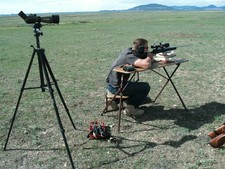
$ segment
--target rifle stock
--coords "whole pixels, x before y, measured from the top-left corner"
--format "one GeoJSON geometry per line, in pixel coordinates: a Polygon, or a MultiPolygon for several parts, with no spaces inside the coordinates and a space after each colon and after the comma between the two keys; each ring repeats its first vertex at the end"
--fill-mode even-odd
{"type": "Polygon", "coordinates": [[[208,133],[208,135],[211,139],[209,143],[209,145],[210,145],[215,148],[218,148],[222,146],[225,142],[225,123],[224,121],[223,125],[222,125],[216,129],[215,130],[215,131],[208,133]]]}
{"type": "Polygon", "coordinates": [[[221,147],[225,142],[225,133],[223,133],[217,136],[211,140],[210,141],[209,143],[212,147],[217,148],[221,147]]]}
{"type": "Polygon", "coordinates": [[[224,124],[216,129],[215,130],[215,131],[208,133],[208,136],[212,139],[221,134],[221,133],[225,133],[225,122],[224,124]]]}

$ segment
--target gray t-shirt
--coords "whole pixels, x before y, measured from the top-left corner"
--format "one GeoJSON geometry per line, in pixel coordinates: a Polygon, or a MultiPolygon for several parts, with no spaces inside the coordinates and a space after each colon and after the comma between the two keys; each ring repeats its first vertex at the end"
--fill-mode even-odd
{"type": "MultiPolygon", "coordinates": [[[[137,56],[136,57],[132,51],[132,48],[128,48],[126,49],[121,53],[120,53],[118,57],[112,65],[109,73],[107,79],[107,83],[109,83],[112,87],[117,88],[118,88],[121,82],[120,79],[121,81],[121,73],[118,73],[112,70],[116,67],[119,67],[124,65],[125,64],[130,64],[130,65],[134,64],[134,62],[138,59],[140,59],[137,56]]],[[[126,83],[127,79],[128,81],[129,75],[130,74],[128,74],[124,76],[124,81],[122,82],[126,83]]]]}

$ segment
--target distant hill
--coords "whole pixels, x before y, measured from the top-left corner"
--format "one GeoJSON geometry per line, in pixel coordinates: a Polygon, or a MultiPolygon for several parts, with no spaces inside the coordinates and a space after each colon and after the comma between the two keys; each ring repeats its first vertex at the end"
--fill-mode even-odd
{"type": "Polygon", "coordinates": [[[165,5],[157,4],[150,4],[146,5],[142,5],[131,8],[126,11],[150,11],[148,10],[153,11],[160,11],[171,10],[175,10],[173,9],[175,8],[171,7],[165,5]]]}
{"type": "Polygon", "coordinates": [[[203,7],[191,6],[171,6],[173,9],[178,10],[193,10],[191,11],[196,10],[225,10],[225,9],[224,5],[223,7],[218,7],[214,5],[210,5],[208,6],[203,7]]]}
{"type": "Polygon", "coordinates": [[[217,11],[221,10],[225,10],[225,6],[220,7],[214,6],[216,5],[211,5],[203,7],[193,6],[169,6],[158,4],[148,4],[146,5],[140,5],[129,9],[123,10],[109,10],[99,11],[102,12],[116,12],[121,11],[119,12],[134,11],[198,11],[213,10],[213,11],[217,10],[217,11]]]}

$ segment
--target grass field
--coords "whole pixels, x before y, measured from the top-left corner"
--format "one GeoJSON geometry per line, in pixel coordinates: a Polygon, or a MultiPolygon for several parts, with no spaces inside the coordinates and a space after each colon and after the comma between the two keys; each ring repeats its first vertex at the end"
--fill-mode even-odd
{"type": "MultiPolygon", "coordinates": [[[[64,14],[60,15],[60,25],[44,25],[41,29],[44,35],[40,37],[41,43],[53,71],[77,129],[74,131],[64,108],[55,92],[57,103],[75,166],[80,169],[95,168],[127,168],[140,169],[144,168],[157,169],[213,169],[224,168],[225,164],[224,160],[225,148],[214,149],[208,145],[209,139],[207,134],[223,123],[225,119],[225,69],[224,65],[225,57],[224,29],[225,25],[225,12],[210,11],[202,12],[195,12],[158,12],[124,13],[94,13],[64,14]],[[147,38],[150,44],[162,42],[168,42],[173,46],[180,46],[187,45],[176,50],[177,57],[191,60],[181,65],[173,79],[189,111],[185,112],[171,85],[167,86],[155,104],[147,104],[142,107],[146,112],[144,116],[136,120],[122,115],[121,133],[117,133],[117,112],[111,112],[103,116],[100,115],[104,107],[105,79],[111,64],[121,50],[130,46],[133,40],[139,37],[147,38]],[[120,138],[121,142],[117,144],[98,140],[88,140],[87,136],[90,122],[95,120],[103,121],[108,125],[115,125],[112,129],[112,135],[120,138]]],[[[33,50],[29,45],[36,45],[32,24],[27,24],[18,16],[0,16],[0,23],[0,125],[0,142],[2,147],[0,154],[0,168],[9,169],[53,169],[71,168],[70,164],[49,93],[38,90],[26,90],[23,95],[6,151],[3,149],[22,84],[33,50]]],[[[141,80],[150,82],[151,87],[150,97],[154,98],[165,81],[151,71],[140,73],[141,80]]],[[[35,60],[26,85],[27,87],[40,85],[37,60],[35,60]]],[[[169,71],[173,70],[172,66],[169,71]]]]}

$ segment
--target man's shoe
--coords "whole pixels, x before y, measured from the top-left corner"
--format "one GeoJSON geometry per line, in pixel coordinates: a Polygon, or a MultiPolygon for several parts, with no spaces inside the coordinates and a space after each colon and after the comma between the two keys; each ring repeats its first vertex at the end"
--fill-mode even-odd
{"type": "MultiPolygon", "coordinates": [[[[108,107],[108,111],[114,111],[119,110],[119,107],[115,101],[112,101],[108,107]]],[[[108,103],[109,102],[112,100],[108,99],[108,103]]]]}
{"type": "Polygon", "coordinates": [[[134,109],[136,108],[132,105],[127,105],[125,109],[123,111],[124,114],[131,117],[131,116],[138,117],[142,116],[144,114],[144,110],[138,109],[134,109]]]}
{"type": "Polygon", "coordinates": [[[149,97],[145,97],[147,98],[140,104],[146,104],[153,103],[155,101],[153,100],[149,97]]]}

